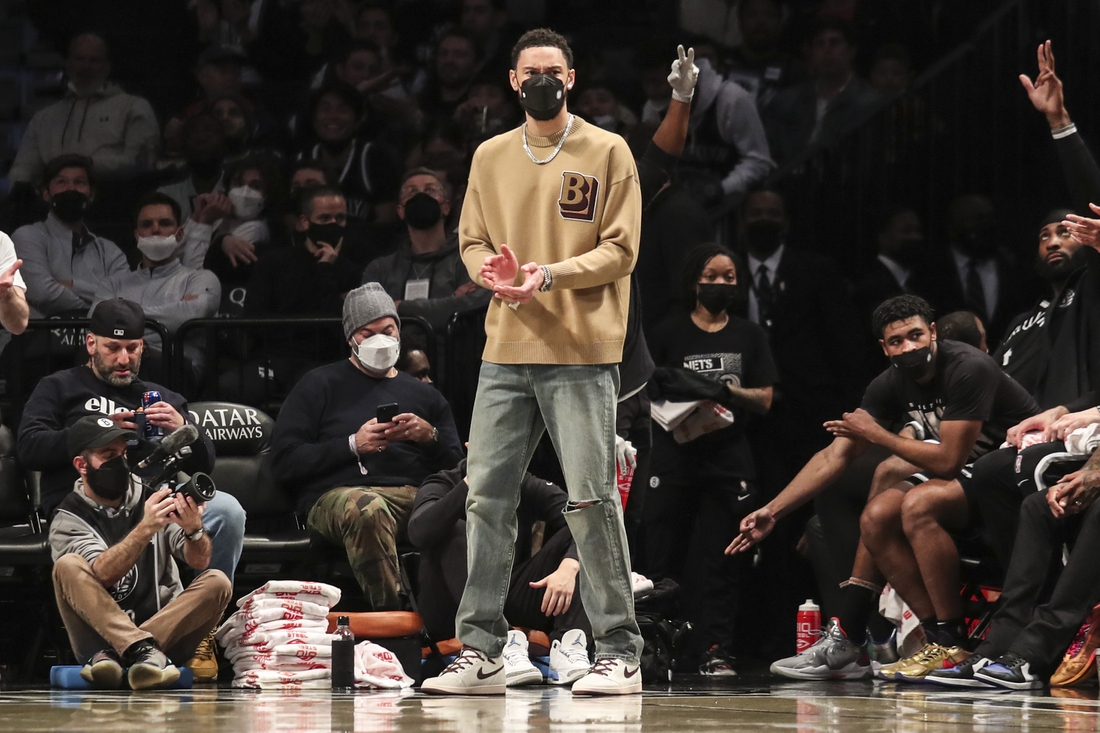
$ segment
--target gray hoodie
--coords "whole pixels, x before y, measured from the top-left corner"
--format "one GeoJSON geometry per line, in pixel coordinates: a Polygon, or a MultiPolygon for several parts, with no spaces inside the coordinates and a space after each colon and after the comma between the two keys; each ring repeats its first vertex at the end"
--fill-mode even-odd
{"type": "Polygon", "coordinates": [[[91,157],[98,172],[122,171],[134,167],[142,154],[155,151],[160,139],[158,122],[151,106],[145,99],[124,93],[117,85],[107,84],[96,93],[79,97],[70,89],[63,99],[37,112],[31,120],[23,136],[9,175],[12,182],[38,183],[46,162],[63,153],[77,153],[91,157]]]}

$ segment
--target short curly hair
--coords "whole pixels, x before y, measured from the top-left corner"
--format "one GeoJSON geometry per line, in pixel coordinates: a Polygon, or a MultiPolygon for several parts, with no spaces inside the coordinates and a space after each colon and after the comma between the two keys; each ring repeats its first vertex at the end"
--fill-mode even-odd
{"type": "Polygon", "coordinates": [[[561,35],[549,29],[540,28],[528,31],[521,36],[512,49],[511,58],[512,69],[516,69],[518,65],[518,59],[521,52],[527,48],[542,47],[551,47],[560,49],[564,55],[568,70],[573,68],[574,58],[572,50],[565,38],[561,35]]]}
{"type": "Polygon", "coordinates": [[[903,321],[913,317],[919,317],[927,324],[932,324],[934,320],[934,310],[928,302],[918,296],[910,295],[899,295],[885,301],[876,307],[872,315],[872,329],[874,337],[881,339],[885,329],[889,324],[899,321],[903,321]]]}

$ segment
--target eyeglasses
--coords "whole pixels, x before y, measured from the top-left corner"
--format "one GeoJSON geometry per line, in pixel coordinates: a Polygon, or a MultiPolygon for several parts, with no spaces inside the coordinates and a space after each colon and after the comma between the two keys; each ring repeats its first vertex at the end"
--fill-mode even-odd
{"type": "Polygon", "coordinates": [[[437,183],[432,183],[420,188],[413,186],[408,186],[400,190],[400,198],[403,201],[419,193],[426,193],[434,197],[441,197],[445,195],[443,187],[437,183]]]}

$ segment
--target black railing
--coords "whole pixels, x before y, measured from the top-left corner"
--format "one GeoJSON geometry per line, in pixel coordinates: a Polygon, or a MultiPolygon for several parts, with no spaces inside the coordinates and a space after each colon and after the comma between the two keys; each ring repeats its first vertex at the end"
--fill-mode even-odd
{"type": "Polygon", "coordinates": [[[443,379],[440,389],[448,399],[460,437],[465,441],[468,437],[483,352],[486,343],[485,326],[487,307],[459,313],[452,317],[447,330],[445,341],[443,379]]]}

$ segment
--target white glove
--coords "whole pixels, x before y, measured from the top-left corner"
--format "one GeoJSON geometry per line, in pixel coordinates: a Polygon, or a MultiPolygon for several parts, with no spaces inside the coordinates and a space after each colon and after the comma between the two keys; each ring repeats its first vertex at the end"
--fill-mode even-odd
{"type": "Polygon", "coordinates": [[[637,463],[636,459],[637,451],[630,442],[617,435],[616,436],[616,465],[623,468],[624,474],[626,468],[636,468],[637,463]]]}
{"type": "Polygon", "coordinates": [[[683,103],[691,103],[699,73],[699,69],[694,63],[695,53],[693,48],[689,48],[686,53],[682,44],[677,47],[678,59],[672,62],[670,74],[667,79],[673,89],[672,98],[683,103]]]}

